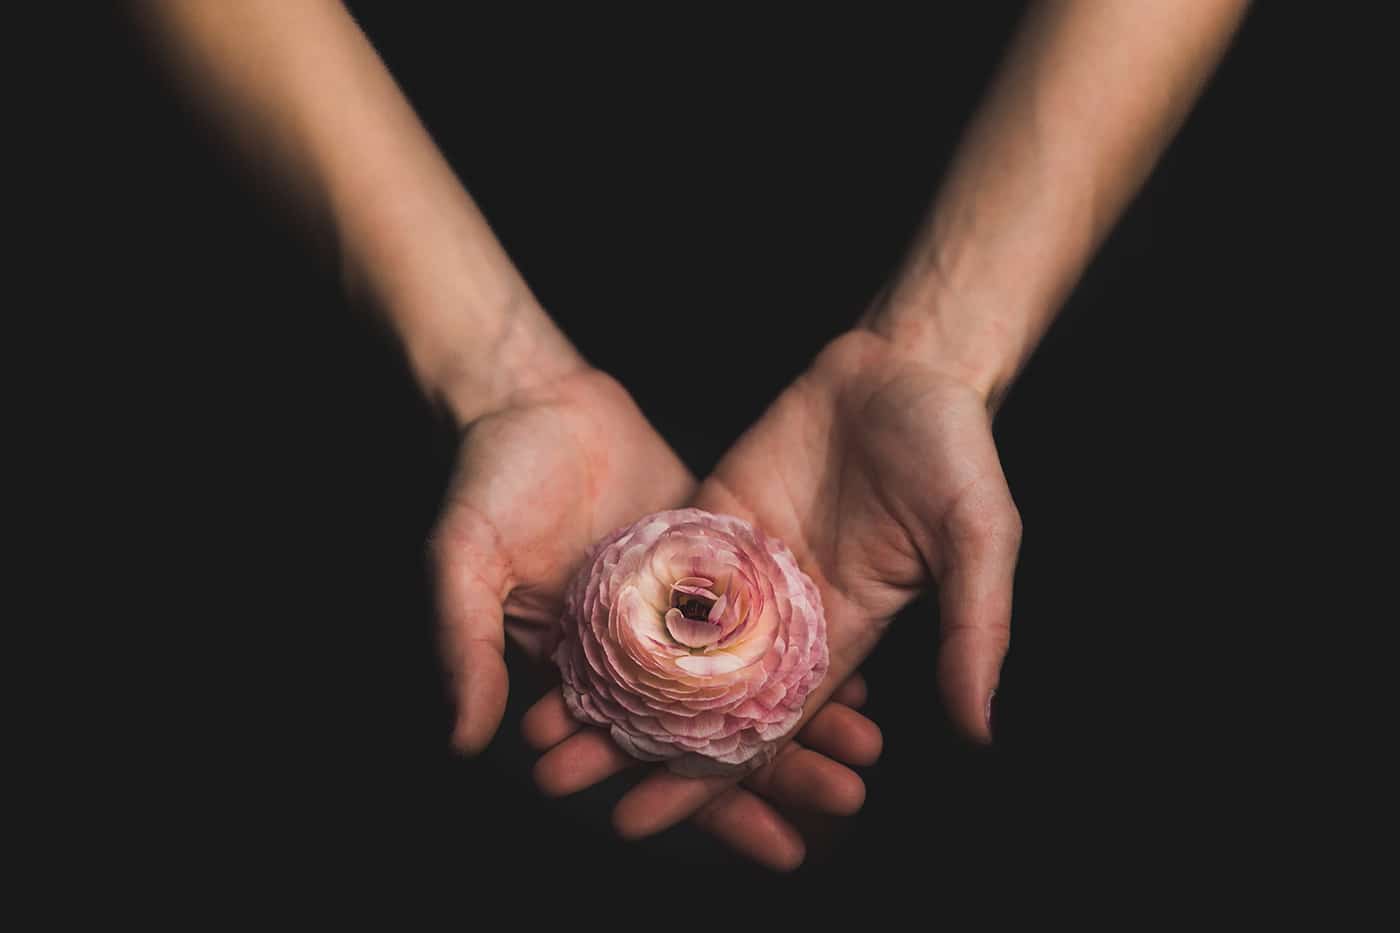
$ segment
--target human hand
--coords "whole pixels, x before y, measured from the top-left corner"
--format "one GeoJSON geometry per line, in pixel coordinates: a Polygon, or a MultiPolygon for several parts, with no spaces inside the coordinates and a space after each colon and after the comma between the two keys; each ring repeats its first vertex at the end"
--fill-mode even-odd
{"type": "Polygon", "coordinates": [[[505,708],[508,686],[503,652],[506,632],[536,661],[551,650],[561,612],[563,590],[590,545],[604,534],[645,514],[679,504],[694,490],[694,479],[618,383],[600,371],[580,365],[508,394],[496,409],[474,419],[464,433],[453,478],[432,541],[443,657],[453,683],[458,712],[452,742],[467,755],[479,752],[496,732],[505,708]]]}
{"type": "Polygon", "coordinates": [[[953,723],[972,741],[990,742],[989,706],[1009,640],[1012,584],[1022,528],[993,443],[988,396],[955,365],[942,363],[935,347],[903,348],[887,336],[857,329],[833,341],[724,458],[696,495],[701,507],[744,516],[787,542],[822,592],[828,623],[833,687],[865,658],[890,620],[931,580],[938,582],[942,644],[937,672],[943,699],[953,723]]]}
{"type": "MultiPolygon", "coordinates": [[[[892,617],[913,598],[930,577],[939,582],[943,643],[938,668],[945,703],[955,724],[974,741],[990,741],[989,706],[1009,637],[1010,593],[1021,528],[992,441],[987,396],[935,354],[904,351],[885,336],[856,330],[834,341],[726,455],[692,500],[697,507],[741,516],[786,541],[823,594],[832,664],[826,681],[808,698],[803,739],[815,728],[837,736],[836,750],[861,750],[868,737],[860,723],[822,707],[872,649],[892,617]]],[[[684,778],[658,767],[619,802],[613,818],[623,836],[637,837],[655,833],[736,793],[733,778],[684,778]]],[[[761,787],[822,788],[799,802],[858,801],[864,789],[856,775],[833,761],[808,756],[794,744],[747,780],[761,787]]],[[[597,733],[583,732],[554,747],[540,760],[535,772],[542,785],[574,791],[627,765],[597,733]]],[[[527,724],[552,721],[553,694],[527,713],[527,724]]],[[[878,754],[878,731],[870,747],[878,754]]]]}
{"type": "MultiPolygon", "coordinates": [[[[880,755],[883,741],[878,727],[858,711],[867,698],[867,686],[859,672],[847,679],[771,762],[738,781],[734,779],[702,779],[700,783],[715,792],[687,813],[695,824],[745,856],[778,871],[798,868],[806,856],[806,842],[790,817],[796,812],[817,812],[840,816],[853,815],[863,804],[866,790],[860,777],[844,765],[873,765],[880,755]]],[[[654,767],[627,755],[605,730],[583,724],[572,717],[558,688],[551,690],[527,712],[522,724],[526,740],[542,754],[534,769],[536,783],[549,796],[573,794],[628,768],[654,767]]],[[[624,825],[616,824],[624,836],[639,836],[624,825]]],[[[658,765],[652,774],[671,775],[658,765]]]]}
{"type": "MultiPolygon", "coordinates": [[[[591,544],[608,532],[647,513],[679,505],[693,493],[694,481],[618,384],[600,371],[583,368],[516,392],[503,407],[474,421],[464,437],[457,468],[434,540],[445,659],[456,684],[458,716],[453,743],[467,754],[483,749],[499,725],[508,692],[503,656],[505,632],[536,659],[549,650],[561,611],[563,589],[591,544]]],[[[695,815],[699,826],[762,862],[788,868],[802,857],[802,841],[793,828],[752,793],[736,788],[695,815]]],[[[880,751],[879,729],[853,710],[864,701],[865,687],[857,676],[802,734],[813,747],[850,763],[871,763],[880,751]]],[[[814,751],[807,751],[750,782],[770,796],[791,805],[849,813],[863,800],[863,785],[814,786],[802,771],[843,768],[814,751]]],[[[588,730],[596,741],[570,744],[571,756],[551,758],[540,784],[553,793],[564,793],[571,782],[593,783],[590,754],[621,766],[632,762],[603,733],[588,730]]],[[[578,730],[556,689],[526,717],[525,733],[534,745],[553,746],[578,730]]]]}

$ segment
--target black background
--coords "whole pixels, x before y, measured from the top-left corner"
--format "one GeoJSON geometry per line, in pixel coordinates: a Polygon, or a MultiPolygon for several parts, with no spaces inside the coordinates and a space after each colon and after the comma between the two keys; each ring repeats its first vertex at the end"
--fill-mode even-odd
{"type": "MultiPolygon", "coordinates": [[[[178,762],[153,781],[191,847],[252,842],[250,864],[398,863],[432,852],[451,877],[479,886],[507,877],[635,880],[666,892],[687,879],[766,877],[688,826],[636,845],[614,840],[606,817],[626,778],[560,802],[536,793],[516,723],[549,680],[511,653],[512,703],[495,743],[475,762],[453,759],[434,650],[424,547],[453,456],[452,433],[419,399],[384,328],[343,301],[334,272],[276,208],[268,181],[238,164],[177,94],[128,20],[101,17],[82,81],[90,213],[69,239],[94,259],[60,286],[95,291],[87,348],[98,358],[100,480],[125,523],[156,542],[121,579],[127,606],[147,621],[162,678],[135,685],[157,712],[154,745],[178,762]]],[[[1280,395],[1308,286],[1292,261],[1309,186],[1295,174],[1317,95],[1286,39],[1305,27],[1276,6],[1255,10],[1201,102],[1009,396],[995,426],[1003,462],[1026,528],[1017,581],[1013,645],[999,691],[996,747],[974,751],[953,737],[933,690],[936,612],[928,599],[911,606],[864,668],[887,747],[857,818],[819,823],[809,864],[784,885],[922,889],[934,879],[995,877],[1014,861],[1048,868],[1087,848],[1127,869],[1178,845],[1217,870],[1294,835],[1297,821],[1279,821],[1260,755],[1284,701],[1254,636],[1300,622],[1282,569],[1256,557],[1289,531],[1270,515],[1296,474],[1300,423],[1318,424],[1310,402],[1280,395]],[[1286,604],[1264,611],[1263,591],[1286,604]]],[[[894,268],[1019,14],[1016,4],[941,13],[937,21],[856,13],[771,23],[704,12],[661,18],[447,15],[448,5],[354,4],[352,8],[535,292],[586,357],[616,376],[699,475],[829,338],[843,331],[894,268]],[[696,319],[726,361],[722,380],[673,380],[667,351],[690,342],[696,319]]],[[[1288,719],[1303,756],[1314,721],[1288,719]]]]}

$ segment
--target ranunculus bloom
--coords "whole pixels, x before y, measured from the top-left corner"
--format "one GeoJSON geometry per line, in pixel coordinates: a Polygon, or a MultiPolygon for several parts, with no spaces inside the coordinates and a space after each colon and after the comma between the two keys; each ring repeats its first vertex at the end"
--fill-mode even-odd
{"type": "Polygon", "coordinates": [[[604,727],[624,750],[643,760],[665,760],[673,771],[688,775],[742,773],[771,759],[778,744],[799,722],[805,697],[823,679],[829,664],[824,616],[819,593],[785,544],[739,519],[691,508],[653,514],[598,541],[566,594],[562,638],[553,655],[562,672],[564,701],[576,719],[604,727]]]}

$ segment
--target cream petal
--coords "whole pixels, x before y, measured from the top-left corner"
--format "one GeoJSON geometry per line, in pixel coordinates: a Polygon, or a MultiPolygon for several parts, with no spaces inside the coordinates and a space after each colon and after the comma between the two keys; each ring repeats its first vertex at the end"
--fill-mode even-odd
{"type": "Polygon", "coordinates": [[[701,648],[718,641],[723,633],[719,626],[706,620],[694,620],[686,618],[679,609],[671,608],[665,615],[665,628],[675,640],[690,648],[701,648]]]}
{"type": "Polygon", "coordinates": [[[705,577],[684,577],[671,584],[671,590],[693,595],[700,596],[715,601],[720,596],[714,591],[715,581],[705,577]]]}
{"type": "Polygon", "coordinates": [[[690,673],[702,676],[714,676],[733,672],[744,666],[743,660],[733,654],[721,652],[707,655],[691,655],[678,658],[675,662],[678,667],[690,673]]]}
{"type": "Polygon", "coordinates": [[[667,633],[661,617],[645,599],[639,587],[630,583],[620,593],[617,605],[620,622],[628,627],[630,631],[640,638],[651,638],[664,642],[667,633]]]}
{"type": "Polygon", "coordinates": [[[723,627],[723,620],[724,612],[730,602],[727,594],[723,594],[718,597],[716,601],[712,606],[708,616],[708,620],[718,626],[723,627]]]}

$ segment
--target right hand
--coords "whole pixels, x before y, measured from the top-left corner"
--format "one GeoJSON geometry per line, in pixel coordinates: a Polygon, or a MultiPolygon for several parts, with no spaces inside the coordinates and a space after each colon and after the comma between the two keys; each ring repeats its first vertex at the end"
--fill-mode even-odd
{"type": "Polygon", "coordinates": [[[623,387],[603,372],[583,366],[511,393],[496,410],[476,418],[465,428],[455,471],[430,545],[436,576],[443,659],[453,680],[457,712],[452,744],[464,754],[478,754],[496,733],[505,709],[508,685],[503,653],[506,632],[535,660],[545,657],[556,637],[564,589],[591,544],[605,534],[648,513],[684,503],[695,485],[691,474],[649,424],[623,387]]]}

